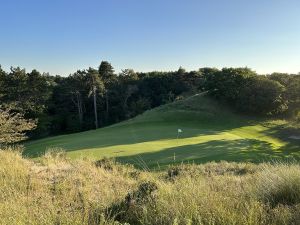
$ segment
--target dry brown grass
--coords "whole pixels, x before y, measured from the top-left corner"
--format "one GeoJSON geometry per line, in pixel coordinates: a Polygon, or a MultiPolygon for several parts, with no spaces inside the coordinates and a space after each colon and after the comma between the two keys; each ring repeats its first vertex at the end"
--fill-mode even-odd
{"type": "Polygon", "coordinates": [[[277,165],[265,164],[257,165],[246,163],[210,163],[202,165],[185,165],[170,167],[169,171],[155,172],[146,172],[137,170],[130,166],[124,166],[107,160],[96,162],[85,159],[73,161],[68,160],[63,152],[56,151],[48,153],[37,162],[32,161],[22,158],[21,154],[15,151],[7,150],[0,152],[0,224],[123,224],[127,223],[134,224],[293,224],[300,224],[300,191],[300,165],[275,164],[277,165]]]}

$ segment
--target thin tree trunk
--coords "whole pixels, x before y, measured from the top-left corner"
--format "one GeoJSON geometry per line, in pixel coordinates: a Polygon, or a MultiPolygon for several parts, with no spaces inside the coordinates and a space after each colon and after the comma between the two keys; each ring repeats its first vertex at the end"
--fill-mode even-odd
{"type": "Polygon", "coordinates": [[[76,96],[77,98],[77,104],[78,112],[80,127],[82,126],[83,119],[83,115],[82,102],[81,97],[79,93],[78,92],[76,96]]]}
{"type": "Polygon", "coordinates": [[[127,107],[127,103],[129,96],[129,95],[127,92],[123,103],[123,110],[125,111],[127,107]]]}
{"type": "Polygon", "coordinates": [[[74,104],[76,107],[78,111],[78,116],[80,127],[81,128],[83,120],[83,108],[82,108],[83,106],[81,97],[80,93],[76,91],[75,94],[76,99],[73,98],[73,94],[71,98],[71,99],[74,104]]]}
{"type": "Polygon", "coordinates": [[[93,92],[94,106],[95,121],[95,126],[96,130],[98,127],[98,123],[97,110],[97,106],[96,102],[97,104],[96,99],[96,87],[93,87],[93,92]]]}
{"type": "Polygon", "coordinates": [[[107,89],[105,93],[106,103],[106,122],[108,120],[109,112],[109,104],[108,95],[108,91],[107,89]]]}

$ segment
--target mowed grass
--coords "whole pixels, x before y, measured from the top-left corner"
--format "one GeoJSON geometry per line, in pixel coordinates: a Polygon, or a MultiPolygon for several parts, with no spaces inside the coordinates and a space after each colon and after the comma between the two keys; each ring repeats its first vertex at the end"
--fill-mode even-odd
{"type": "Polygon", "coordinates": [[[241,116],[229,110],[203,95],[197,95],[146,112],[135,118],[106,128],[73,134],[47,138],[26,143],[25,155],[31,157],[38,157],[49,149],[60,148],[66,151],[69,157],[73,158],[86,157],[96,158],[113,157],[120,161],[151,168],[164,166],[171,163],[192,162],[201,163],[211,161],[242,161],[257,162],[277,160],[300,160],[300,141],[290,139],[288,135],[281,134],[281,127],[288,122],[282,120],[270,121],[241,116]],[[177,137],[178,127],[184,131],[177,137]]]}

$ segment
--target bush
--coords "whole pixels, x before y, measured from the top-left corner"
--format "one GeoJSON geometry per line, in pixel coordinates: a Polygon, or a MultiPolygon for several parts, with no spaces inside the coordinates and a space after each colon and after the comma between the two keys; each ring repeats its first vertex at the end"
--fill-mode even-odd
{"type": "Polygon", "coordinates": [[[108,171],[114,170],[113,169],[113,167],[116,163],[114,159],[104,158],[96,161],[95,162],[95,166],[98,167],[102,168],[108,171]]]}
{"type": "Polygon", "coordinates": [[[159,187],[155,183],[150,181],[145,181],[147,182],[142,182],[136,190],[128,193],[124,199],[120,202],[116,204],[115,203],[107,209],[108,214],[107,216],[115,219],[121,222],[128,222],[131,224],[140,224],[139,221],[142,216],[144,207],[148,207],[151,208],[155,207],[155,201],[156,197],[155,193],[159,187]]]}
{"type": "Polygon", "coordinates": [[[236,108],[241,111],[248,113],[253,113],[263,115],[272,115],[279,114],[287,110],[287,104],[283,98],[283,94],[285,89],[279,82],[269,79],[263,76],[256,76],[249,79],[247,84],[242,88],[238,96],[237,95],[236,108]]]}
{"type": "Polygon", "coordinates": [[[183,164],[174,166],[170,166],[167,171],[167,178],[173,180],[177,177],[182,176],[196,177],[199,176],[206,176],[229,175],[241,175],[252,174],[258,170],[260,169],[260,167],[251,163],[237,163],[233,162],[229,163],[225,161],[223,161],[216,163],[217,162],[212,162],[201,165],[183,164]]]}

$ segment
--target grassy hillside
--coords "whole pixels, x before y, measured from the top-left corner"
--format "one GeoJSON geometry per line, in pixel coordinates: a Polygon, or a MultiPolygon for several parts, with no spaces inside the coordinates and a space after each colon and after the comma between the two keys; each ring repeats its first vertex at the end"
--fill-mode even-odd
{"type": "Polygon", "coordinates": [[[264,121],[240,116],[221,106],[214,101],[202,95],[198,95],[151,110],[133,119],[108,127],[96,130],[73,134],[53,137],[30,142],[26,144],[26,150],[24,154],[31,157],[37,157],[48,149],[55,148],[63,148],[71,158],[86,157],[100,158],[105,157],[115,157],[119,160],[136,164],[144,167],[163,166],[170,163],[186,161],[201,162],[225,160],[230,161],[246,161],[257,162],[278,159],[300,159],[300,140],[289,139],[290,134],[281,133],[281,127],[285,125],[286,121],[264,121]],[[178,127],[184,131],[177,140],[177,131],[178,127]]]}

